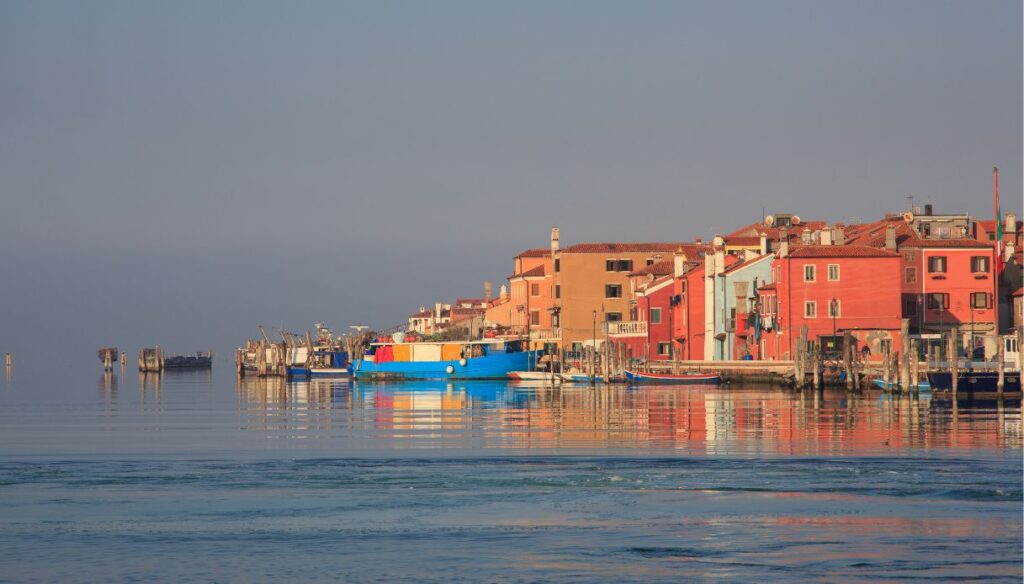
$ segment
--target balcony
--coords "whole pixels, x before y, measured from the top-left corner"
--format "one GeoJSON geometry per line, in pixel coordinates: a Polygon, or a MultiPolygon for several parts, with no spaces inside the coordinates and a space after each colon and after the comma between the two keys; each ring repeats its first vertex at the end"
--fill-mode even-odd
{"type": "Polygon", "coordinates": [[[645,321],[613,321],[605,323],[607,328],[607,335],[615,337],[646,337],[648,333],[648,323],[645,321]]]}
{"type": "Polygon", "coordinates": [[[561,339],[561,331],[559,327],[553,327],[555,328],[541,329],[530,329],[530,340],[543,341],[556,341],[561,339]]]}

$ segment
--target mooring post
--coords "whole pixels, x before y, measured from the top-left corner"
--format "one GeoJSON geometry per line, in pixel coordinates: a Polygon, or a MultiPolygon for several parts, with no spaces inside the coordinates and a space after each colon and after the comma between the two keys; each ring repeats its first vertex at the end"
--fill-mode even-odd
{"type": "Polygon", "coordinates": [[[915,339],[911,341],[911,365],[911,378],[909,384],[908,391],[915,392],[918,390],[919,380],[919,360],[918,356],[919,346],[919,340],[915,339]]]}
{"type": "Polygon", "coordinates": [[[851,391],[854,386],[852,355],[853,350],[852,343],[852,336],[848,331],[844,333],[843,344],[843,363],[846,376],[846,387],[847,391],[851,391]]]}
{"type": "Polygon", "coordinates": [[[997,392],[998,396],[1002,397],[1004,391],[1005,371],[1004,373],[1005,365],[1004,344],[1001,338],[997,336],[997,366],[998,370],[997,377],[997,392]]]}
{"type": "Polygon", "coordinates": [[[820,360],[820,349],[818,344],[815,344],[812,350],[811,356],[813,369],[813,389],[819,389],[821,382],[821,371],[819,366],[820,360]]]}
{"type": "Polygon", "coordinates": [[[11,368],[12,364],[12,357],[10,352],[5,353],[5,367],[7,368],[11,368]]]}
{"type": "Polygon", "coordinates": [[[910,353],[909,319],[902,319],[900,332],[901,346],[898,356],[898,361],[899,389],[901,393],[908,390],[909,382],[909,362],[908,357],[910,353]]]}
{"type": "Polygon", "coordinates": [[[949,333],[948,348],[949,367],[951,376],[951,390],[954,397],[958,394],[958,376],[959,372],[958,355],[958,329],[954,326],[949,333]]]}

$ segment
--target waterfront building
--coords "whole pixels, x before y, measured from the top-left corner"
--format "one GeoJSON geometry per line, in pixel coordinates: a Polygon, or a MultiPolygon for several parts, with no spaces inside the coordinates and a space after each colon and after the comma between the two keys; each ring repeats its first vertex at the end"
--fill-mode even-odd
{"type": "Polygon", "coordinates": [[[628,320],[607,323],[609,340],[614,343],[625,345],[634,358],[645,357],[652,361],[668,360],[673,357],[672,336],[673,304],[671,300],[673,293],[673,261],[663,259],[630,274],[630,289],[634,299],[630,305],[628,320]]]}
{"type": "Polygon", "coordinates": [[[715,283],[714,306],[714,351],[712,358],[716,360],[740,359],[757,354],[757,333],[747,322],[757,296],[756,288],[762,284],[771,282],[773,256],[768,254],[759,255],[757,251],[746,250],[736,255],[738,261],[729,266],[720,274],[715,283]]]}
{"type": "Polygon", "coordinates": [[[785,240],[772,261],[772,283],[758,288],[759,304],[764,307],[765,323],[761,337],[761,355],[767,359],[790,359],[795,354],[794,349],[802,327],[807,326],[807,341],[818,342],[826,353],[841,354],[844,333],[851,333],[859,351],[870,358],[878,358],[886,347],[899,347],[901,322],[900,295],[900,256],[892,250],[862,245],[803,245],[791,247],[785,240]]]}

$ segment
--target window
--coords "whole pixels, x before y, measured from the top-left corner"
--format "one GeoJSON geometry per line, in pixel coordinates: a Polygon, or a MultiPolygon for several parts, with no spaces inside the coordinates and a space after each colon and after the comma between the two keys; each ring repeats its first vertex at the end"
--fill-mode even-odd
{"type": "Polygon", "coordinates": [[[647,258],[645,261],[645,265],[648,266],[650,266],[654,264],[655,262],[656,261],[652,258],[647,258]]]}
{"type": "Polygon", "coordinates": [[[892,350],[892,343],[891,339],[883,339],[879,341],[879,349],[880,353],[884,355],[887,354],[891,354],[892,350]]]}
{"type": "Polygon", "coordinates": [[[989,294],[985,292],[971,292],[971,307],[974,309],[986,309],[991,307],[989,294]]]}
{"type": "Polygon", "coordinates": [[[632,260],[624,259],[615,260],[609,258],[606,262],[606,272],[631,272],[633,268],[633,264],[632,260]]]}
{"type": "Polygon", "coordinates": [[[727,325],[727,331],[736,331],[736,308],[731,308],[729,313],[729,317],[727,325]]]}
{"type": "Polygon", "coordinates": [[[916,275],[916,267],[905,267],[905,283],[915,283],[917,278],[916,275]]]}
{"type": "Polygon", "coordinates": [[[989,273],[989,266],[990,258],[986,256],[973,256],[971,259],[971,273],[989,273]]]}
{"type": "Polygon", "coordinates": [[[555,294],[554,295],[557,300],[561,297],[560,294],[560,285],[555,285],[554,290],[555,294]]]}
{"type": "Polygon", "coordinates": [[[540,294],[540,285],[537,283],[531,283],[530,286],[530,296],[535,297],[539,296],[540,294]]]}
{"type": "Polygon", "coordinates": [[[530,325],[540,325],[540,311],[531,311],[530,316],[530,325]]]}
{"type": "Polygon", "coordinates": [[[828,264],[828,281],[840,281],[840,266],[837,264],[828,264]]]}
{"type": "Polygon", "coordinates": [[[560,272],[560,258],[556,258],[555,260],[554,258],[554,272],[560,272]]]}
{"type": "Polygon", "coordinates": [[[816,318],[816,301],[805,301],[804,306],[805,304],[804,317],[807,318],[816,318]]]}
{"type": "Polygon", "coordinates": [[[607,312],[605,319],[608,322],[617,322],[622,321],[622,313],[618,312],[607,312]]]}
{"type": "Polygon", "coordinates": [[[927,308],[933,310],[941,310],[949,308],[949,293],[931,293],[927,295],[927,308]]]}
{"type": "Polygon", "coordinates": [[[946,256],[932,256],[928,258],[928,273],[946,273],[946,256]]]}
{"type": "Polygon", "coordinates": [[[816,274],[815,273],[815,266],[811,264],[806,264],[808,265],[804,265],[804,282],[814,282],[816,274]]]}
{"type": "Polygon", "coordinates": [[[658,355],[663,356],[669,356],[672,354],[671,343],[667,342],[659,342],[657,347],[657,351],[658,355]]]}
{"type": "Polygon", "coordinates": [[[829,316],[838,318],[841,314],[841,305],[839,299],[834,299],[829,302],[829,316]]]}
{"type": "Polygon", "coordinates": [[[918,310],[917,311],[918,300],[916,296],[912,294],[902,294],[902,307],[903,305],[902,314],[903,318],[912,318],[917,316],[918,310]]]}
{"type": "Polygon", "coordinates": [[[653,324],[661,324],[661,310],[660,306],[659,308],[652,308],[650,311],[650,322],[653,324]]]}
{"type": "Polygon", "coordinates": [[[622,298],[622,286],[618,284],[605,284],[605,298],[622,298]]]}

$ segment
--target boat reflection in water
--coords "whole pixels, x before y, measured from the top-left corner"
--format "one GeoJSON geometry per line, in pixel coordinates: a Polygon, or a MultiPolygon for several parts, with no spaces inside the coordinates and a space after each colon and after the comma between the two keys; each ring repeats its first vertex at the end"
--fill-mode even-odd
{"type": "Polygon", "coordinates": [[[873,393],[855,396],[842,391],[800,392],[769,388],[727,388],[684,386],[565,386],[554,388],[529,383],[470,381],[461,382],[365,383],[332,380],[286,381],[280,378],[241,379],[238,386],[246,429],[273,431],[276,437],[300,436],[344,440],[347,447],[386,448],[492,448],[566,450],[594,452],[626,448],[669,449],[695,454],[762,454],[766,455],[873,454],[904,448],[1020,447],[1021,441],[1020,407],[985,406],[969,408],[953,403],[873,393]]]}

